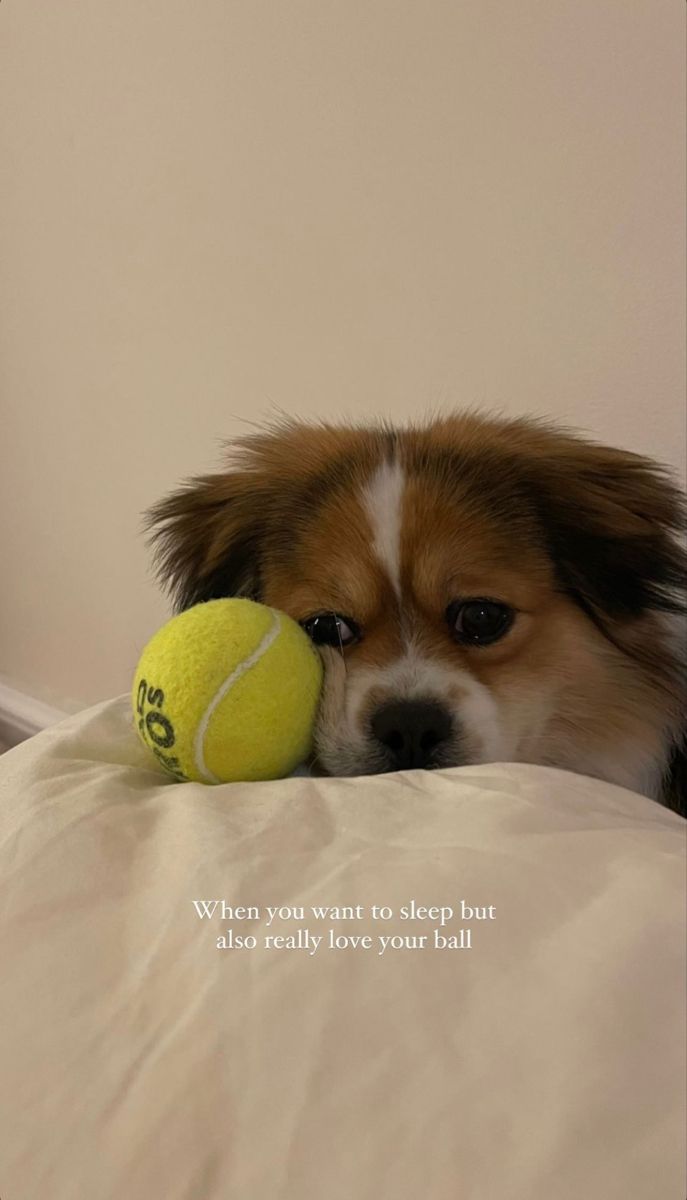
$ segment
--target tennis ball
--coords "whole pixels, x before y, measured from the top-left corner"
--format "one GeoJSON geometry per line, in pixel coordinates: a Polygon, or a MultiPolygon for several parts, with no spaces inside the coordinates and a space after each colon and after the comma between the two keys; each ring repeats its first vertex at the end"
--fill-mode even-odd
{"type": "Polygon", "coordinates": [[[134,679],[132,699],[139,736],[164,767],[179,779],[211,783],[271,779],[285,776],[307,757],[312,745],[312,732],[321,688],[322,666],[318,653],[300,626],[285,614],[246,599],[221,599],[199,604],[174,617],[154,635],[143,651],[134,679]]]}

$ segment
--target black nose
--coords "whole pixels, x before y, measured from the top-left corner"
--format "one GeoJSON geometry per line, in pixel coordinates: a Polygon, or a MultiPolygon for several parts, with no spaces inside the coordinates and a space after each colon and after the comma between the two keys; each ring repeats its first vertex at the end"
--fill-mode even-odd
{"type": "Polygon", "coordinates": [[[386,748],[390,756],[390,770],[402,770],[427,767],[432,761],[436,748],[451,735],[451,716],[441,704],[428,701],[393,701],[378,709],[372,718],[371,725],[373,736],[386,748]]]}

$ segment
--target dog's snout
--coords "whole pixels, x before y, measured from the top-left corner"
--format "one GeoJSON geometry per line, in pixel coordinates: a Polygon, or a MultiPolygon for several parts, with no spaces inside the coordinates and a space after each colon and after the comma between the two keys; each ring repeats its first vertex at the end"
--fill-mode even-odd
{"type": "Polygon", "coordinates": [[[371,727],[374,738],[384,746],[389,755],[390,770],[404,770],[414,768],[424,768],[432,763],[437,749],[451,735],[452,725],[450,714],[440,703],[426,701],[408,701],[392,701],[379,708],[372,717],[371,727]]]}

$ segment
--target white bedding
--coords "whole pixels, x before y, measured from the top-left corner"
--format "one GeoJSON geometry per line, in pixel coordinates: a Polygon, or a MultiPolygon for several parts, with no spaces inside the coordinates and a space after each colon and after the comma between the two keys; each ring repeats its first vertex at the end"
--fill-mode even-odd
{"type": "Polygon", "coordinates": [[[0,758],[0,1191],[1,1200],[637,1200],[684,1200],[685,922],[684,821],[652,802],[615,787],[549,769],[496,765],[352,780],[291,779],[283,782],[213,787],[176,783],[160,775],[133,734],[124,697],[78,715],[0,758]],[[461,900],[483,911],[480,921],[435,915],[403,922],[399,911],[410,904],[460,909],[461,900]],[[199,918],[194,899],[260,909],[259,919],[199,918]],[[383,950],[379,937],[426,937],[424,948],[383,950]],[[434,948],[434,936],[460,938],[459,929],[471,930],[471,949],[434,948]],[[217,949],[229,929],[257,941],[256,949],[217,949]],[[362,906],[350,919],[317,918],[313,907],[362,906]],[[304,908],[304,919],[268,921],[267,906],[304,908]],[[332,937],[370,938],[344,950],[327,947],[332,937]],[[302,949],[263,943],[266,937],[292,938],[302,949]],[[391,919],[369,915],[371,905],[391,907],[391,919]]]}

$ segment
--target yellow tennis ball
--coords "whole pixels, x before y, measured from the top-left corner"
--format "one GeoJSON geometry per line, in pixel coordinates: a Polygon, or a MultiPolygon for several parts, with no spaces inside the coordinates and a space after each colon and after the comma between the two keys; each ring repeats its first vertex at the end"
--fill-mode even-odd
{"type": "Polygon", "coordinates": [[[154,635],[143,651],[134,679],[132,699],[139,736],[167,770],[180,779],[212,783],[269,779],[286,776],[309,755],[322,678],[322,665],[318,653],[300,626],[285,614],[246,599],[221,599],[199,604],[174,617],[154,635]]]}

